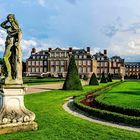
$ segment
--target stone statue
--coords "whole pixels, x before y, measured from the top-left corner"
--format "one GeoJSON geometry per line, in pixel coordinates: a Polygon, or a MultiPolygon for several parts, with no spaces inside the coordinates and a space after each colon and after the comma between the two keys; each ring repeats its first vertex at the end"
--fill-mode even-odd
{"type": "Polygon", "coordinates": [[[1,82],[0,87],[0,134],[8,133],[12,132],[21,131],[32,130],[37,129],[37,124],[38,123],[34,122],[35,118],[35,114],[29,110],[24,106],[24,95],[26,92],[27,88],[24,84],[23,86],[22,73],[22,54],[21,43],[22,33],[18,23],[15,18],[16,17],[12,14],[7,15],[7,20],[4,21],[1,25],[1,27],[7,30],[7,36],[5,44],[4,61],[6,70],[5,79],[1,82]]]}
{"type": "Polygon", "coordinates": [[[6,77],[4,81],[5,84],[22,84],[22,53],[21,44],[22,32],[17,21],[16,22],[15,16],[14,14],[10,14],[7,16],[7,20],[2,23],[1,26],[3,28],[7,30],[7,34],[8,34],[6,39],[5,46],[4,60],[6,71],[6,77]]]}

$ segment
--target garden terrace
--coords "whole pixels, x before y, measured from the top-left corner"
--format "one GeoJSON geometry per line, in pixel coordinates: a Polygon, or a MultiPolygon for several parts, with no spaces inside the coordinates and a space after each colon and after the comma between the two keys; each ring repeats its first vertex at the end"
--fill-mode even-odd
{"type": "Polygon", "coordinates": [[[33,140],[31,139],[38,140],[88,140],[92,139],[97,140],[121,140],[119,139],[124,140],[129,139],[134,140],[139,139],[140,135],[140,133],[138,132],[134,132],[111,127],[105,126],[87,121],[71,115],[63,110],[62,106],[66,101],[64,100],[68,97],[74,96],[85,95],[87,92],[94,91],[98,88],[99,88],[103,87],[111,83],[106,83],[108,84],[101,84],[98,86],[84,86],[82,91],[73,91],[56,90],[45,92],[27,95],[25,97],[25,105],[36,114],[36,122],[38,123],[39,129],[35,131],[21,132],[16,133],[12,134],[1,135],[0,140],[33,140]]]}

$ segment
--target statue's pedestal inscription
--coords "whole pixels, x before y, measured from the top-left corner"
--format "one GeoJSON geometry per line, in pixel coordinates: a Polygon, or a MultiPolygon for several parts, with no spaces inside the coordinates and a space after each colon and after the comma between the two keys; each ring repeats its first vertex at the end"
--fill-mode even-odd
{"type": "Polygon", "coordinates": [[[33,130],[37,128],[37,124],[34,122],[35,116],[35,114],[27,109],[26,108],[24,105],[24,95],[26,91],[27,87],[26,87],[22,85],[1,85],[0,91],[0,134],[4,132],[2,131],[1,132],[2,127],[4,131],[5,133],[9,133],[13,130],[15,133],[15,130],[19,131],[28,130],[33,130]],[[7,125],[9,128],[9,129],[6,127],[7,125]],[[23,128],[22,130],[22,126],[24,126],[23,128]],[[7,129],[7,132],[5,132],[6,131],[7,129]],[[29,124],[29,128],[28,126],[29,124]]]}

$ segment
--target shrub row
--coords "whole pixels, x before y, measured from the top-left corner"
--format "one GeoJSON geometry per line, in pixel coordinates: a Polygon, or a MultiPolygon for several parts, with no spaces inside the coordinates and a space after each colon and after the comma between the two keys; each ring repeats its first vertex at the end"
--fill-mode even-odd
{"type": "Polygon", "coordinates": [[[108,121],[119,123],[131,126],[135,126],[140,127],[140,117],[130,116],[114,112],[111,112],[106,110],[102,110],[95,108],[90,107],[85,105],[79,102],[84,99],[84,98],[83,94],[82,96],[79,96],[74,99],[74,105],[81,110],[85,112],[94,117],[102,119],[108,121]]]}
{"type": "Polygon", "coordinates": [[[94,103],[93,104],[98,108],[102,110],[107,110],[113,112],[115,112],[123,114],[130,116],[135,116],[139,117],[140,115],[140,110],[139,109],[135,109],[123,107],[121,107],[114,105],[110,105],[99,101],[95,99],[94,103]]]}

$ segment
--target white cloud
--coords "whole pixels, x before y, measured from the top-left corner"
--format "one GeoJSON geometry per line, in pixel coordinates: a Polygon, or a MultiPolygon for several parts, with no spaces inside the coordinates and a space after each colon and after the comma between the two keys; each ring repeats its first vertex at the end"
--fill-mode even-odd
{"type": "Polygon", "coordinates": [[[42,6],[43,8],[46,4],[46,0],[37,0],[38,4],[42,6]]]}

